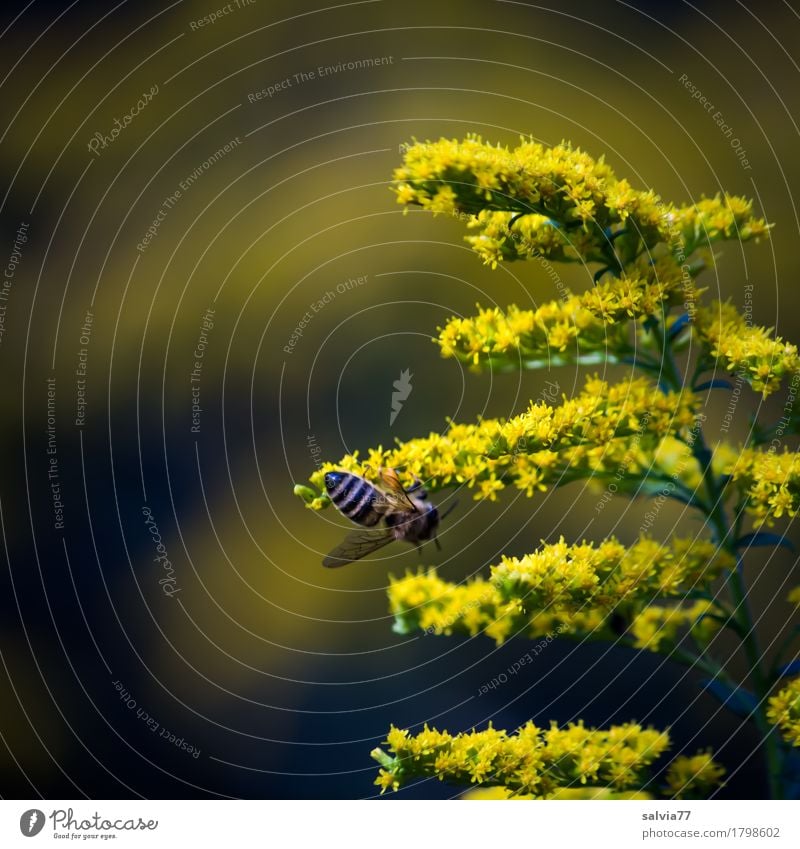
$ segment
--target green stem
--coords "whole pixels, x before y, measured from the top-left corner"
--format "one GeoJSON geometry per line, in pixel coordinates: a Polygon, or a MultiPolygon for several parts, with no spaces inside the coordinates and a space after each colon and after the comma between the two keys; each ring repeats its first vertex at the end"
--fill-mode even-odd
{"type": "Polygon", "coordinates": [[[765,714],[770,687],[769,680],[763,668],[764,656],[759,645],[748,596],[748,592],[743,572],[743,564],[736,546],[736,537],[730,526],[724,504],[724,497],[711,467],[711,456],[702,431],[698,429],[693,449],[697,458],[703,465],[703,479],[711,509],[708,518],[718,544],[729,552],[736,560],[736,567],[730,571],[727,583],[734,603],[733,616],[746,658],[758,704],[752,716],[754,722],[763,740],[771,798],[783,798],[781,775],[782,767],[779,741],[765,714]]]}
{"type": "MultiPolygon", "coordinates": [[[[769,679],[763,668],[763,656],[760,649],[751,613],[741,559],[735,544],[739,523],[737,519],[735,530],[730,527],[724,503],[724,493],[712,469],[712,455],[707,445],[702,427],[698,426],[693,433],[692,452],[701,467],[706,495],[706,516],[718,545],[730,553],[736,560],[736,567],[730,571],[727,583],[734,605],[732,613],[736,632],[740,637],[758,704],[751,716],[762,738],[771,798],[784,798],[782,783],[782,760],[779,741],[766,717],[766,709],[770,686],[769,679]]],[[[662,357],[662,382],[677,392],[684,390],[684,383],[674,359],[667,334],[665,313],[663,319],[653,333],[662,357]]]]}
{"type": "MultiPolygon", "coordinates": [[[[735,607],[734,614],[741,631],[742,644],[748,664],[758,704],[753,714],[753,720],[763,740],[770,789],[772,798],[783,798],[782,783],[782,758],[778,739],[774,729],[766,718],[767,701],[770,689],[769,680],[762,667],[763,656],[760,649],[753,622],[743,571],[741,559],[737,558],[736,568],[732,570],[728,581],[735,607]]],[[[725,530],[721,527],[717,533],[725,530]]]]}
{"type": "Polygon", "coordinates": [[[617,254],[612,241],[608,239],[604,232],[602,233],[601,252],[609,270],[614,272],[615,276],[621,276],[624,272],[624,265],[617,254]]]}
{"type": "Polygon", "coordinates": [[[395,764],[397,758],[395,758],[383,750],[379,747],[377,747],[371,751],[371,757],[375,760],[384,768],[388,770],[391,770],[395,764]]]}
{"type": "Polygon", "coordinates": [[[721,665],[708,654],[696,654],[685,649],[673,647],[666,656],[692,669],[698,669],[735,690],[737,683],[733,681],[721,665]]]}

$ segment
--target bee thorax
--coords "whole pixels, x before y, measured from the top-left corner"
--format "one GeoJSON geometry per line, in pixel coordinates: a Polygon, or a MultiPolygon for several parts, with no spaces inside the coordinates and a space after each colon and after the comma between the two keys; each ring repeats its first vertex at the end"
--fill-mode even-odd
{"type": "Polygon", "coordinates": [[[396,539],[414,543],[430,540],[434,534],[439,522],[438,513],[435,507],[429,503],[416,503],[420,512],[398,512],[387,514],[385,518],[385,524],[391,528],[396,539]]]}

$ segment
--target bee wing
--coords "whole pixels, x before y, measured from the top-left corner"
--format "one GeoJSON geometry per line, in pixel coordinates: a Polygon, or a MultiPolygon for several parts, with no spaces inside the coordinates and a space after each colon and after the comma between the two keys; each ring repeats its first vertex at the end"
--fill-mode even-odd
{"type": "MultiPolygon", "coordinates": [[[[376,510],[384,514],[393,510],[411,511],[415,513],[419,513],[419,508],[409,496],[406,490],[403,486],[395,469],[386,467],[379,467],[377,471],[377,484],[376,489],[380,495],[380,499],[376,499],[373,505],[376,510]]],[[[371,469],[370,465],[366,465],[365,469],[371,469]]]]}
{"type": "Polygon", "coordinates": [[[415,514],[419,513],[419,508],[411,500],[404,490],[399,491],[379,489],[380,498],[374,501],[373,507],[382,514],[393,512],[413,513],[415,514]]]}
{"type": "Polygon", "coordinates": [[[342,542],[333,549],[323,560],[323,566],[330,568],[343,566],[360,559],[393,541],[394,537],[391,530],[387,529],[355,530],[349,533],[342,542]]]}
{"type": "Polygon", "coordinates": [[[403,486],[394,470],[382,470],[380,475],[382,484],[384,488],[383,494],[387,497],[387,501],[393,502],[396,507],[418,513],[419,510],[417,506],[411,499],[403,486]]]}

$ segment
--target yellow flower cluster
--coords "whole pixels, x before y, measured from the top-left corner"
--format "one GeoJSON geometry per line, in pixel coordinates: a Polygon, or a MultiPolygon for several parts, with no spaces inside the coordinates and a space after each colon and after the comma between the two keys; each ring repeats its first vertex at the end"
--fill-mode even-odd
{"type": "Polygon", "coordinates": [[[666,435],[688,436],[697,419],[697,399],[691,392],[665,393],[644,378],[612,385],[594,376],[587,379],[584,391],[556,407],[543,402],[532,402],[526,412],[507,420],[487,419],[475,424],[451,424],[445,432],[411,440],[391,449],[373,448],[362,463],[356,454],[345,456],[338,464],[324,463],[309,479],[319,494],[304,486],[295,490],[315,510],[330,503],[323,491],[326,471],[341,469],[369,476],[371,468],[395,468],[409,484],[416,476],[432,491],[462,483],[476,490],[475,498],[496,498],[496,493],[512,482],[529,495],[551,483],[576,479],[580,477],[609,475],[620,470],[622,462],[631,479],[649,466],[657,444],[666,435]]]}
{"type": "Polygon", "coordinates": [[[602,626],[604,615],[598,611],[578,612],[571,615],[542,612],[532,615],[524,613],[520,601],[504,601],[495,585],[489,581],[478,578],[459,584],[450,583],[439,578],[434,568],[416,575],[410,574],[400,579],[392,578],[388,590],[390,611],[395,617],[394,631],[404,635],[419,630],[425,633],[440,635],[467,634],[471,636],[484,633],[500,645],[512,636],[520,634],[535,638],[568,627],[582,631],[602,626]]]}
{"type": "MultiPolygon", "coordinates": [[[[528,801],[536,798],[530,794],[515,793],[506,789],[501,786],[492,786],[484,787],[482,786],[468,790],[461,794],[460,799],[467,801],[499,801],[503,800],[520,801],[528,801]]],[[[605,788],[580,788],[588,793],[592,791],[607,792],[605,788]]],[[[557,798],[554,794],[551,798],[557,798]]]]}
{"type": "Polygon", "coordinates": [[[435,634],[486,634],[499,644],[516,633],[538,638],[549,633],[583,633],[608,628],[606,620],[620,605],[634,613],[630,630],[639,647],[657,651],[675,640],[678,630],[686,625],[700,627],[697,621],[713,607],[700,600],[688,608],[641,607],[656,597],[679,597],[694,587],[706,586],[724,570],[734,567],[734,559],[708,541],[677,539],[664,546],[644,536],[628,549],[612,537],[597,546],[591,543],[569,546],[562,539],[522,558],[504,557],[499,565],[492,566],[490,580],[477,578],[461,584],[446,583],[433,569],[392,580],[387,593],[397,632],[405,634],[418,630],[435,634]]]}
{"type": "MultiPolygon", "coordinates": [[[[726,768],[714,760],[711,751],[700,751],[692,756],[679,756],[669,764],[666,773],[666,786],[660,792],[673,798],[707,798],[710,793],[722,786],[726,768]]],[[[556,788],[547,798],[555,800],[653,800],[653,793],[642,790],[617,791],[610,787],[586,786],[556,788]]],[[[495,800],[531,800],[537,798],[533,795],[517,793],[502,786],[482,786],[462,793],[461,799],[472,801],[495,800]]]]}
{"type": "Polygon", "coordinates": [[[688,310],[694,310],[694,304],[699,293],[692,282],[684,277],[671,259],[663,258],[649,268],[637,273],[635,268],[630,275],[624,274],[617,277],[605,278],[581,296],[582,306],[607,324],[659,315],[662,310],[680,304],[688,310]]]}
{"type": "Polygon", "coordinates": [[[534,310],[524,310],[512,305],[505,311],[495,308],[480,309],[475,317],[450,319],[440,332],[437,342],[443,356],[456,358],[475,367],[484,364],[494,367],[521,368],[552,367],[564,364],[595,362],[633,351],[625,325],[608,325],[583,306],[581,297],[571,296],[563,301],[550,301],[534,310]]]}
{"type": "Polygon", "coordinates": [[[679,798],[707,798],[710,793],[722,785],[722,780],[726,772],[725,768],[713,759],[711,751],[703,751],[691,756],[679,756],[669,765],[666,775],[667,787],[673,796],[679,798]]]}
{"type": "Polygon", "coordinates": [[[441,138],[434,142],[416,142],[407,149],[403,165],[395,170],[397,202],[405,205],[414,204],[437,213],[474,217],[468,225],[479,233],[466,238],[491,266],[501,260],[540,255],[556,260],[576,260],[607,263],[616,248],[625,259],[624,265],[661,242],[684,259],[699,247],[718,239],[750,239],[767,235],[769,225],[753,216],[750,201],[732,196],[718,196],[679,208],[663,202],[651,191],[634,190],[626,179],[618,179],[603,158],[597,160],[566,143],[550,147],[525,139],[515,148],[485,143],[479,135],[469,135],[462,141],[441,138]]]}
{"type": "Polygon", "coordinates": [[[774,520],[784,516],[795,517],[800,507],[800,453],[785,451],[781,453],[754,449],[744,449],[726,464],[725,471],[742,491],[746,499],[745,506],[758,526],[774,524],[774,520]]]}
{"type": "Polygon", "coordinates": [[[595,224],[602,227],[634,217],[643,223],[657,228],[664,213],[653,192],[634,191],[625,180],[619,181],[603,159],[597,160],[566,143],[550,147],[525,139],[511,151],[505,146],[484,143],[479,135],[470,134],[463,141],[443,139],[435,142],[415,143],[407,149],[403,166],[395,170],[396,191],[399,203],[419,205],[437,212],[461,211],[474,215],[485,209],[539,214],[565,224],[576,222],[587,227],[595,224]]]}
{"type": "Polygon", "coordinates": [[[668,733],[630,723],[599,730],[587,728],[580,722],[560,729],[554,724],[546,730],[529,722],[512,734],[492,728],[454,735],[425,726],[422,732],[413,737],[408,731],[392,727],[387,736],[387,745],[392,755],[380,748],[374,749],[371,756],[382,765],[375,783],[385,792],[388,788],[396,790],[412,779],[433,776],[452,783],[501,786],[512,792],[530,794],[532,798],[549,798],[561,788],[575,784],[602,786],[623,790],[639,786],[647,780],[647,769],[670,745],[668,733]]]}
{"type": "Polygon", "coordinates": [[[779,388],[783,379],[797,374],[800,370],[800,357],[796,346],[775,335],[772,329],[748,325],[745,319],[732,304],[715,302],[708,306],[697,309],[696,328],[711,357],[715,358],[720,366],[743,377],[752,387],[766,397],[779,388]]]}
{"type": "MultiPolygon", "coordinates": [[[[653,455],[653,469],[658,470],[673,481],[680,481],[689,491],[695,491],[701,486],[703,477],[702,468],[687,442],[667,435],[658,445],[653,455]]],[[[711,471],[716,475],[724,475],[739,456],[739,452],[729,443],[721,441],[712,447],[711,471]]]]}
{"type": "MultiPolygon", "coordinates": [[[[549,795],[547,799],[556,800],[635,800],[644,801],[654,799],[652,794],[641,790],[633,791],[615,791],[605,787],[582,786],[558,788],[549,795]]],[[[493,787],[480,787],[469,790],[461,795],[461,799],[469,801],[532,800],[536,797],[530,794],[515,793],[501,786],[493,787]]]]}
{"type": "Polygon", "coordinates": [[[693,604],[672,606],[652,605],[645,607],[633,617],[629,630],[634,639],[634,647],[651,651],[665,653],[676,644],[680,632],[687,627],[701,644],[706,643],[721,626],[720,620],[709,615],[720,612],[713,602],[705,600],[697,600],[693,604]]]}
{"type": "Polygon", "coordinates": [[[770,698],[768,703],[767,716],[768,721],[777,726],[785,740],[794,747],[800,747],[800,677],[793,679],[775,695],[770,698]]]}
{"type": "Polygon", "coordinates": [[[612,362],[634,354],[625,322],[655,314],[663,308],[678,303],[686,303],[688,294],[680,278],[649,280],[624,276],[602,282],[583,294],[569,295],[562,300],[546,302],[534,310],[524,310],[512,305],[505,312],[497,308],[480,309],[476,317],[450,319],[440,332],[437,342],[444,357],[455,357],[474,366],[485,363],[491,366],[521,367],[554,366],[573,363],[612,362]]]}
{"type": "Polygon", "coordinates": [[[555,261],[580,261],[582,257],[596,250],[593,237],[582,228],[564,232],[550,217],[533,213],[515,219],[515,213],[491,210],[483,210],[475,216],[468,218],[467,229],[480,231],[475,235],[467,235],[465,240],[481,258],[486,265],[496,268],[499,262],[536,257],[542,257],[555,261]]]}
{"type": "Polygon", "coordinates": [[[669,212],[665,218],[665,223],[673,232],[680,231],[680,237],[684,245],[688,246],[687,255],[695,247],[719,240],[735,239],[741,241],[768,237],[771,226],[763,220],[752,215],[752,201],[727,194],[722,195],[718,194],[711,198],[704,198],[694,204],[680,207],[669,212]]]}
{"type": "Polygon", "coordinates": [[[505,600],[520,599],[525,610],[537,608],[549,609],[551,605],[581,608],[586,603],[609,610],[619,603],[643,595],[678,596],[698,584],[712,581],[724,569],[735,565],[734,559],[710,541],[674,538],[669,546],[644,536],[627,549],[614,536],[598,544],[588,542],[569,546],[562,537],[558,543],[543,546],[537,551],[521,558],[504,556],[500,564],[491,568],[491,578],[505,600]]]}

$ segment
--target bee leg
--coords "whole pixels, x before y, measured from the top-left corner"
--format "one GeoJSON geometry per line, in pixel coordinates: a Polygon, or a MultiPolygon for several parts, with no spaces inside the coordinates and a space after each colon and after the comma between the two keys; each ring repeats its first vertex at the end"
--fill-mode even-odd
{"type": "Polygon", "coordinates": [[[435,544],[438,551],[442,551],[442,547],[440,542],[439,541],[437,536],[434,536],[433,539],[435,544]]]}
{"type": "Polygon", "coordinates": [[[444,520],[453,510],[457,506],[458,502],[456,499],[440,516],[440,521],[444,520]]]}

